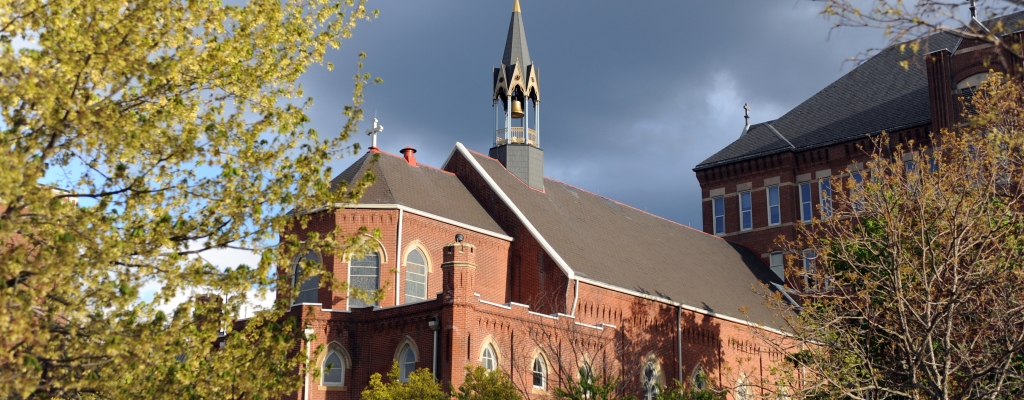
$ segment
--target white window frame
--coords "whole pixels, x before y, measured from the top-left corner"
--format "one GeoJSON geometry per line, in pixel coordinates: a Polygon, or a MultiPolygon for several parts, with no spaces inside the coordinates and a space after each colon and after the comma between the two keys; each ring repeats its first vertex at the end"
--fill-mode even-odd
{"type": "Polygon", "coordinates": [[[753,226],[752,207],[753,209],[751,193],[750,191],[741,191],[738,195],[739,221],[740,225],[740,230],[743,231],[751,230],[753,226]],[[748,208],[744,211],[743,204],[745,195],[746,197],[748,208]],[[749,226],[745,226],[745,222],[749,222],[749,226]],[[744,218],[746,214],[747,218],[744,218]]]}
{"type": "Polygon", "coordinates": [[[767,214],[768,226],[773,226],[780,225],[782,220],[781,215],[781,193],[778,185],[774,185],[766,187],[766,194],[767,214]],[[773,207],[777,210],[778,217],[778,221],[772,222],[772,211],[773,207]],[[776,196],[777,202],[773,205],[771,199],[771,194],[774,189],[776,196]]]}
{"type": "Polygon", "coordinates": [[[661,392],[657,389],[660,382],[660,370],[659,365],[653,360],[649,359],[644,362],[641,378],[642,387],[641,400],[654,400],[658,398],[661,392]],[[647,373],[649,369],[651,372],[651,376],[648,380],[647,373]]]}
{"type": "Polygon", "coordinates": [[[404,382],[409,382],[409,376],[416,370],[415,365],[418,360],[417,353],[410,344],[404,344],[402,349],[399,353],[399,364],[400,368],[399,381],[404,382]],[[411,362],[407,360],[407,353],[413,357],[411,362]]]}
{"type": "Polygon", "coordinates": [[[321,364],[321,385],[326,386],[335,386],[344,387],[345,383],[345,376],[348,368],[346,364],[346,359],[342,353],[331,349],[324,358],[321,364]],[[326,380],[327,374],[325,370],[327,362],[331,355],[337,356],[340,361],[338,366],[332,366],[332,368],[337,368],[341,370],[341,378],[340,382],[331,382],[326,380]]]}
{"type": "Polygon", "coordinates": [[[815,264],[815,260],[817,257],[816,252],[812,249],[804,249],[802,252],[802,259],[805,289],[807,291],[815,291],[819,290],[820,282],[817,282],[817,278],[809,277],[813,274],[817,274],[817,268],[815,264]]]}
{"type": "MultiPolygon", "coordinates": [[[[425,301],[429,290],[428,273],[430,268],[428,259],[423,251],[419,247],[415,247],[409,251],[405,258],[405,271],[406,275],[405,292],[405,298],[403,304],[425,301]],[[422,277],[422,283],[424,287],[423,292],[423,297],[412,295],[409,292],[410,287],[409,283],[413,277],[422,277]],[[421,274],[413,272],[409,265],[410,265],[409,258],[412,254],[418,252],[423,261],[423,273],[421,274]]],[[[419,264],[411,264],[415,266],[419,264]]]]}
{"type": "MultiPolygon", "coordinates": [[[[863,185],[863,175],[862,171],[851,171],[851,179],[855,182],[850,189],[852,197],[854,191],[862,190],[861,186],[863,185]]],[[[864,208],[863,201],[853,201],[853,211],[856,213],[862,212],[864,208]]]]}
{"type": "Polygon", "coordinates": [[[832,204],[833,192],[831,177],[824,177],[819,179],[818,185],[819,193],[819,205],[820,213],[823,219],[831,217],[833,215],[834,211],[832,204]],[[826,187],[827,189],[827,196],[826,193],[826,187]]]}
{"type": "Polygon", "coordinates": [[[712,229],[715,235],[723,235],[726,233],[725,202],[724,196],[719,196],[711,198],[712,212],[712,229]],[[719,230],[719,224],[717,223],[719,218],[719,210],[721,213],[721,230],[719,230]],[[721,200],[721,207],[715,204],[721,200]]]}
{"type": "Polygon", "coordinates": [[[547,364],[545,359],[542,354],[538,354],[534,359],[531,369],[531,383],[533,388],[542,390],[546,390],[547,380],[547,364]],[[540,385],[536,384],[538,374],[540,377],[540,385]],[[539,365],[540,371],[536,370],[539,365]]]}
{"type": "Polygon", "coordinates": [[[497,353],[494,347],[491,343],[485,343],[485,344],[481,353],[481,366],[482,366],[489,371],[495,371],[498,367],[498,362],[497,353]],[[488,362],[490,362],[491,366],[487,366],[488,362]]]}
{"type": "Polygon", "coordinates": [[[798,190],[801,222],[810,222],[813,218],[813,200],[811,182],[800,182],[798,185],[798,190]],[[805,186],[806,188],[806,200],[805,198],[805,186]]]}
{"type": "MultiPolygon", "coordinates": [[[[376,254],[377,259],[377,263],[376,267],[377,271],[377,287],[371,290],[380,290],[380,282],[381,276],[380,272],[382,263],[381,254],[378,252],[373,252],[366,255],[376,254]]],[[[347,271],[348,275],[348,279],[347,281],[351,288],[352,270],[353,266],[352,263],[355,259],[349,259],[347,271]]],[[[352,308],[352,304],[351,289],[346,295],[346,306],[350,311],[352,308]]],[[[376,303],[372,304],[365,304],[361,307],[374,306],[379,305],[376,303]]],[[[369,268],[365,266],[357,266],[357,268],[369,268]]],[[[364,290],[369,290],[362,288],[358,288],[364,290]]],[[[361,276],[369,276],[367,275],[358,275],[361,276]]]]}
{"type": "Polygon", "coordinates": [[[785,262],[784,253],[780,251],[773,252],[769,254],[770,268],[784,283],[785,281],[785,262]],[[776,257],[778,262],[776,264],[776,257]]]}
{"type": "Polygon", "coordinates": [[[302,261],[314,261],[323,265],[322,259],[316,252],[309,250],[304,255],[296,257],[293,262],[292,281],[292,285],[298,289],[294,304],[307,303],[318,303],[319,285],[319,275],[313,276],[302,282],[298,282],[298,276],[302,274],[302,269],[301,265],[302,261]],[[312,293],[313,301],[302,301],[307,293],[312,293]],[[304,289],[301,287],[307,283],[315,283],[311,288],[304,289]]]}

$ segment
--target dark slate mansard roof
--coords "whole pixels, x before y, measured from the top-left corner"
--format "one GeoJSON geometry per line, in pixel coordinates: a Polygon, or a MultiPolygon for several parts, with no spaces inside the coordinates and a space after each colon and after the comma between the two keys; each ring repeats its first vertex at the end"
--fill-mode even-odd
{"type": "Polygon", "coordinates": [[[777,328],[785,324],[767,307],[761,294],[765,285],[782,283],[764,264],[758,256],[748,249],[674,222],[554,180],[545,179],[543,192],[529,187],[501,165],[496,159],[470,151],[470,156],[509,198],[574,273],[576,277],[595,281],[703,310],[708,312],[777,328]]]}
{"type": "MultiPolygon", "coordinates": [[[[831,84],[778,119],[751,126],[748,132],[695,167],[696,171],[734,162],[787,151],[800,151],[857,139],[885,131],[891,131],[931,123],[931,115],[924,55],[943,49],[955,52],[961,40],[953,33],[937,33],[923,39],[918,53],[911,53],[910,46],[901,52],[899,44],[888,47],[831,84]],[[903,68],[901,61],[908,61],[909,68],[903,68]]],[[[1000,20],[1011,31],[1019,30],[1024,19],[1024,11],[1004,17],[984,22],[984,26],[992,26],[1000,20]]]]}
{"type": "Polygon", "coordinates": [[[373,162],[373,153],[368,152],[331,181],[332,188],[339,188],[342,182],[352,182],[362,177],[367,169],[372,170],[376,178],[375,183],[368,187],[358,204],[377,204],[400,205],[466,224],[495,233],[506,235],[505,231],[494,221],[454,174],[421,164],[417,167],[408,164],[403,157],[381,152],[378,161],[373,162]]]}

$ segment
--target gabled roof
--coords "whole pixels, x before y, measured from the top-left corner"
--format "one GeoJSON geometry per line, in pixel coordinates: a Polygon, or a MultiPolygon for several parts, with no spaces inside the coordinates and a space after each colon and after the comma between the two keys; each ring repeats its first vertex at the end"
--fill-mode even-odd
{"type": "Polygon", "coordinates": [[[522,19],[522,14],[520,10],[518,0],[516,0],[511,19],[507,38],[502,59],[502,63],[507,67],[510,67],[517,62],[520,63],[523,72],[525,73],[526,67],[531,64],[531,61],[527,44],[525,31],[522,19]]]}
{"type": "Polygon", "coordinates": [[[696,166],[696,170],[784,151],[808,149],[860,138],[886,130],[900,129],[929,123],[931,118],[924,55],[942,49],[954,50],[960,39],[949,33],[934,34],[922,43],[922,48],[914,54],[909,46],[902,52],[899,45],[889,46],[778,119],[769,123],[794,147],[789,146],[782,138],[766,133],[759,135],[746,134],[696,166]],[[907,61],[908,69],[900,64],[907,61]]]}
{"type": "Polygon", "coordinates": [[[557,261],[562,260],[571,271],[570,277],[601,283],[692,307],[707,312],[774,327],[782,326],[782,321],[775,321],[773,312],[763,305],[763,297],[751,290],[773,282],[782,284],[757,255],[750,250],[705,233],[554,180],[545,179],[544,192],[531,188],[516,177],[493,158],[467,150],[459,143],[456,150],[476,164],[480,169],[523,215],[525,225],[532,226],[540,237],[536,238],[543,246],[547,244],[557,254],[549,254],[557,261]],[[740,309],[748,310],[745,316],[740,309]]]}
{"type": "Polygon", "coordinates": [[[332,188],[340,187],[342,181],[350,182],[363,176],[367,169],[372,170],[376,178],[375,183],[369,187],[359,201],[359,205],[400,205],[445,218],[498,234],[506,235],[505,231],[495,222],[454,174],[424,165],[414,166],[407,163],[403,157],[387,153],[381,153],[377,161],[373,163],[373,153],[368,152],[331,181],[332,188]]]}
{"type": "MultiPolygon", "coordinates": [[[[924,37],[920,42],[921,48],[915,53],[904,43],[888,47],[776,120],[769,122],[783,137],[772,139],[770,135],[743,135],[726,147],[697,165],[694,171],[779,152],[810,149],[856,139],[886,131],[892,131],[931,123],[931,115],[924,55],[944,49],[954,53],[962,40],[955,33],[943,32],[924,37]],[[908,67],[901,65],[905,60],[908,67]],[[787,146],[786,139],[793,145],[787,146]]],[[[1024,28],[1024,11],[982,22],[983,26],[991,28],[1001,23],[1003,32],[1015,32],[1024,28]]]]}

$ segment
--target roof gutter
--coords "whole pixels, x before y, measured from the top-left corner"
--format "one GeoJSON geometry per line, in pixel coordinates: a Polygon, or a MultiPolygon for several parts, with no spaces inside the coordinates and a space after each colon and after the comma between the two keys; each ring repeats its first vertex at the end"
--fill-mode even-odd
{"type": "Polygon", "coordinates": [[[518,208],[496,183],[486,172],[483,168],[461,142],[456,142],[456,148],[467,160],[474,169],[485,181],[488,185],[502,201],[513,213],[525,227],[530,234],[534,237],[545,251],[555,262],[569,280],[575,279],[575,273],[518,208]]]}

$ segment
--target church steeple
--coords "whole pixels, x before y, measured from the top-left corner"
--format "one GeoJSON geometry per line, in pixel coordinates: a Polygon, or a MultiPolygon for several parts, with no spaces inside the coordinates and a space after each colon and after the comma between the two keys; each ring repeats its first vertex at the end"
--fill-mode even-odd
{"type": "Polygon", "coordinates": [[[539,147],[540,140],[539,105],[539,72],[530,58],[519,0],[515,0],[502,60],[500,66],[494,69],[492,104],[495,110],[495,125],[494,146],[490,151],[490,156],[497,159],[516,176],[534,188],[543,189],[543,152],[539,147]],[[533,109],[533,117],[531,122],[530,111],[531,104],[533,109]]]}

